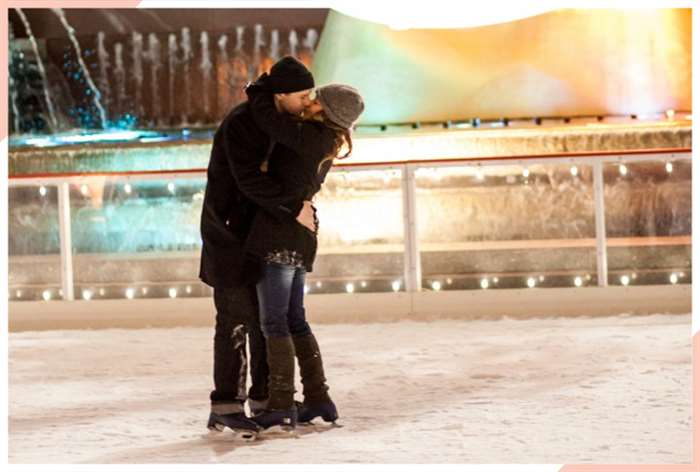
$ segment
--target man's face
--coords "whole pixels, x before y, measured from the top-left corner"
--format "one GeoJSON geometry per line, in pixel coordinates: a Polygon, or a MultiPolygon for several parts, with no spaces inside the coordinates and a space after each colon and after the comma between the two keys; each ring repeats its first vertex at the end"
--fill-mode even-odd
{"type": "Polygon", "coordinates": [[[313,89],[308,89],[296,92],[279,94],[275,94],[275,99],[281,111],[295,115],[301,115],[304,110],[311,104],[311,100],[309,99],[309,95],[313,89]]]}

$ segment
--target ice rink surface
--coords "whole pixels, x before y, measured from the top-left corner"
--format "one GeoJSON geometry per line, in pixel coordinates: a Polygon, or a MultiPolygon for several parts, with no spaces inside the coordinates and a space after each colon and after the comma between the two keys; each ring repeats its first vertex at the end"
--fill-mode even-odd
{"type": "Polygon", "coordinates": [[[687,463],[691,461],[691,315],[690,314],[591,318],[556,318],[527,320],[403,322],[398,323],[313,325],[324,356],[331,394],[339,408],[343,428],[304,427],[296,437],[268,438],[249,443],[208,439],[206,426],[211,386],[213,328],[173,328],[52,331],[9,333],[9,462],[16,463],[324,463],[332,462],[451,463],[687,463]]]}

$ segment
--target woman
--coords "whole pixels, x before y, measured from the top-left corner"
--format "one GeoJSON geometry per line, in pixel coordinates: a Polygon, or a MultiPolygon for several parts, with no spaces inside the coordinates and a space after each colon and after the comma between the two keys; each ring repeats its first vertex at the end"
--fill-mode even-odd
{"type": "MultiPolygon", "coordinates": [[[[305,318],[304,299],[305,273],[311,272],[316,253],[318,227],[312,230],[295,221],[282,220],[263,210],[258,210],[246,243],[246,252],[260,259],[263,266],[261,278],[257,285],[262,330],[267,342],[267,359],[269,367],[269,398],[266,408],[251,418],[262,428],[277,426],[292,430],[298,421],[307,422],[319,416],[330,423],[338,418],[336,407],[328,393],[319,346],[305,318]],[[304,397],[303,403],[294,403],[294,361],[295,355],[299,364],[304,397]]],[[[246,89],[255,123],[272,138],[269,159],[263,164],[270,176],[280,181],[291,200],[301,199],[310,201],[319,190],[335,158],[346,158],[352,150],[351,129],[364,109],[364,104],[357,90],[349,86],[334,84],[316,89],[315,96],[307,111],[308,120],[300,121],[287,114],[278,112],[273,94],[266,91],[265,82],[267,75],[263,74],[260,79],[246,89]],[[346,146],[348,150],[340,157],[341,152],[346,146]]]]}

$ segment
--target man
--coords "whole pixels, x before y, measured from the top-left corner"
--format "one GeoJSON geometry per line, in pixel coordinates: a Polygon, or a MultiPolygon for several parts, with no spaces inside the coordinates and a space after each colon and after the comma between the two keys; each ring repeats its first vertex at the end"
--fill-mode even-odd
{"type": "MultiPolygon", "coordinates": [[[[221,431],[226,427],[239,432],[255,432],[259,427],[244,414],[244,403],[248,397],[252,413],[264,407],[268,394],[267,386],[268,372],[265,341],[260,330],[257,295],[255,285],[261,272],[258,264],[245,256],[243,246],[256,211],[264,209],[279,218],[299,222],[315,232],[314,210],[310,202],[285,200],[281,186],[260,169],[272,145],[267,135],[254,124],[248,103],[244,102],[234,108],[224,119],[215,134],[207,174],[207,182],[201,220],[202,249],[200,279],[214,288],[214,303],[217,310],[214,341],[214,390],[210,393],[211,409],[207,428],[221,431]],[[250,336],[251,368],[252,384],[247,396],[245,390],[247,368],[246,335],[250,336]]],[[[278,96],[278,111],[298,115],[310,104],[309,95],[314,86],[313,77],[306,67],[291,56],[286,56],[272,66],[269,76],[272,89],[278,96]]]]}

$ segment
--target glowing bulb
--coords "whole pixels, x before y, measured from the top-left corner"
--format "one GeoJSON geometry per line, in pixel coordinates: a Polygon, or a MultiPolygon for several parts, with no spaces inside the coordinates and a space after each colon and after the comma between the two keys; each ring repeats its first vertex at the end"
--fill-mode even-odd
{"type": "Polygon", "coordinates": [[[523,177],[528,178],[530,174],[530,172],[528,168],[525,168],[522,173],[523,177]]]}
{"type": "Polygon", "coordinates": [[[448,285],[451,285],[452,284],[452,280],[451,278],[447,278],[447,280],[446,280],[448,285]]]}
{"type": "Polygon", "coordinates": [[[539,276],[539,280],[540,282],[544,281],[545,277],[543,276],[539,276]]]}
{"type": "Polygon", "coordinates": [[[149,291],[147,287],[142,287],[141,292],[144,295],[146,295],[148,292],[149,291]]]}
{"type": "Polygon", "coordinates": [[[42,197],[46,196],[47,192],[47,188],[45,186],[41,186],[39,189],[39,192],[42,197]]]}
{"type": "Polygon", "coordinates": [[[432,284],[432,286],[433,290],[437,291],[441,290],[441,283],[438,281],[434,281],[432,284]]]}
{"type": "Polygon", "coordinates": [[[494,283],[498,283],[499,279],[498,277],[495,277],[492,279],[494,283]]]}
{"type": "Polygon", "coordinates": [[[479,169],[476,173],[476,178],[481,181],[485,180],[484,179],[484,175],[483,172],[479,169]]]}
{"type": "Polygon", "coordinates": [[[133,299],[135,295],[135,291],[134,288],[130,288],[127,288],[125,292],[125,295],[127,299],[133,299]]]}
{"type": "Polygon", "coordinates": [[[309,289],[308,285],[305,284],[304,288],[304,292],[306,295],[309,291],[309,289]]]}
{"type": "Polygon", "coordinates": [[[534,288],[536,284],[536,280],[533,278],[531,277],[527,279],[527,284],[529,288],[534,288]]]}
{"type": "Polygon", "coordinates": [[[489,282],[487,278],[483,278],[482,280],[481,278],[481,282],[480,284],[482,289],[487,289],[489,286],[489,282]]]}
{"type": "Polygon", "coordinates": [[[628,171],[628,170],[625,164],[620,164],[619,167],[619,171],[621,175],[627,175],[628,171]]]}
{"type": "Polygon", "coordinates": [[[92,299],[93,296],[93,292],[90,290],[83,290],[82,292],[82,296],[84,300],[88,301],[92,299]]]}
{"type": "Polygon", "coordinates": [[[16,293],[16,298],[21,298],[22,296],[22,292],[21,290],[17,290],[16,293]]]}
{"type": "Polygon", "coordinates": [[[361,283],[361,287],[365,288],[367,287],[367,283],[366,281],[362,281],[361,283]]]}
{"type": "Polygon", "coordinates": [[[401,282],[399,281],[394,281],[392,284],[392,288],[394,292],[398,292],[400,290],[401,286],[401,282]]]}
{"type": "Polygon", "coordinates": [[[629,276],[625,275],[623,275],[620,279],[621,284],[627,286],[628,284],[629,286],[630,280],[629,276]]]}
{"type": "Polygon", "coordinates": [[[671,109],[670,109],[665,112],[665,113],[668,119],[673,119],[675,115],[675,111],[671,109]]]}
{"type": "Polygon", "coordinates": [[[89,192],[88,186],[84,184],[82,184],[80,189],[81,193],[83,196],[87,196],[89,192]]]}
{"type": "Polygon", "coordinates": [[[104,296],[106,292],[104,288],[100,288],[99,293],[102,296],[104,296]]]}
{"type": "Polygon", "coordinates": [[[317,281],[316,283],[316,287],[319,288],[323,287],[322,286],[322,282],[321,281],[317,281]]]}
{"type": "Polygon", "coordinates": [[[45,301],[49,301],[51,299],[52,295],[50,290],[45,290],[42,292],[42,296],[45,301]]]}
{"type": "Polygon", "coordinates": [[[175,288],[170,288],[168,292],[170,298],[176,298],[177,296],[177,289],[175,288]]]}
{"type": "Polygon", "coordinates": [[[187,285],[189,286],[186,286],[186,292],[187,294],[191,294],[192,290],[191,286],[187,285]]]}
{"type": "Polygon", "coordinates": [[[132,186],[128,183],[124,185],[124,190],[126,194],[131,194],[132,192],[132,186]]]}
{"type": "Polygon", "coordinates": [[[676,284],[678,282],[678,278],[677,274],[673,273],[672,273],[669,278],[669,279],[672,284],[676,284]]]}
{"type": "Polygon", "coordinates": [[[583,282],[582,278],[577,276],[574,280],[574,283],[576,287],[581,287],[583,283],[583,282]]]}
{"type": "Polygon", "coordinates": [[[173,182],[169,182],[167,185],[167,188],[170,193],[175,193],[175,184],[173,182]]]}
{"type": "Polygon", "coordinates": [[[572,176],[577,176],[578,174],[578,170],[577,166],[572,166],[570,170],[572,176]]]}
{"type": "Polygon", "coordinates": [[[671,162],[667,162],[665,166],[667,173],[672,173],[673,171],[673,164],[671,162]]]}
{"type": "Polygon", "coordinates": [[[346,284],[346,289],[347,293],[353,293],[354,291],[354,284],[350,283],[346,284]]]}

